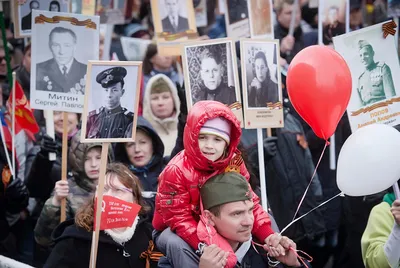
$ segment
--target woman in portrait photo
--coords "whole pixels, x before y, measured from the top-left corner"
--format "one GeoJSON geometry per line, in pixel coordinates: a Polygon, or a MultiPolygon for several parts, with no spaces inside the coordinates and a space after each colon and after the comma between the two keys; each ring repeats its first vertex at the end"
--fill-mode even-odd
{"type": "Polygon", "coordinates": [[[270,72],[265,54],[261,51],[256,53],[254,59],[253,72],[254,78],[248,86],[248,107],[267,107],[267,103],[271,102],[274,103],[279,102],[278,87],[277,83],[272,80],[270,72]]]}
{"type": "Polygon", "coordinates": [[[61,9],[60,4],[58,1],[51,1],[49,7],[49,11],[58,12],[60,12],[61,9]]]}

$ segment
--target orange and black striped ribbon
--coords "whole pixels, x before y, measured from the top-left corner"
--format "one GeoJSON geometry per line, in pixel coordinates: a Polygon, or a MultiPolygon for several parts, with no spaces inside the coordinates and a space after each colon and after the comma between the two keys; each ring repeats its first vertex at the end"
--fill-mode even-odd
{"type": "Polygon", "coordinates": [[[389,34],[391,35],[395,35],[397,27],[397,25],[393,20],[389,22],[383,24],[382,29],[384,34],[384,38],[386,38],[389,34]]]}

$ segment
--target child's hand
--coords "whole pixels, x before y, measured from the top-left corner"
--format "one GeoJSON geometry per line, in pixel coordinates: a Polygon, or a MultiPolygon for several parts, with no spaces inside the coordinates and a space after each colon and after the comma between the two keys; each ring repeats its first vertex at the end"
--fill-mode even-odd
{"type": "Polygon", "coordinates": [[[266,238],[265,241],[264,250],[266,250],[272,258],[273,257],[281,256],[285,255],[285,251],[283,247],[279,244],[282,238],[281,234],[275,233],[266,238]]]}
{"type": "Polygon", "coordinates": [[[217,246],[213,244],[204,248],[203,254],[202,254],[200,259],[199,268],[208,268],[219,267],[223,268],[226,264],[229,253],[224,251],[217,246]]]}
{"type": "Polygon", "coordinates": [[[400,225],[400,200],[395,200],[393,204],[392,205],[391,212],[394,218],[396,223],[398,224],[396,225],[400,225]]]}

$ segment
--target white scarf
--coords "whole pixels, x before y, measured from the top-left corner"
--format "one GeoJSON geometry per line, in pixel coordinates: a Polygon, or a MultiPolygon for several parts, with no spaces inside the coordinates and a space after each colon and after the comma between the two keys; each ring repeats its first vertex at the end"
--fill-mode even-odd
{"type": "Polygon", "coordinates": [[[115,242],[121,245],[128,241],[133,237],[137,224],[138,224],[139,216],[137,216],[133,223],[131,227],[129,227],[124,231],[122,232],[114,231],[114,229],[107,229],[103,231],[110,236],[115,242]]]}
{"type": "Polygon", "coordinates": [[[236,251],[235,254],[237,258],[238,263],[241,263],[244,257],[247,253],[251,246],[252,238],[251,236],[250,239],[242,244],[236,251]]]}

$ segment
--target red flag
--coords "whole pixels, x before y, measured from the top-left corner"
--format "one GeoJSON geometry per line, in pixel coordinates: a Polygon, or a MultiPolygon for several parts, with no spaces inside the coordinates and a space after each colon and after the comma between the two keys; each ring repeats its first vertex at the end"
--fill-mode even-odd
{"type": "MultiPolygon", "coordinates": [[[[33,112],[21,86],[16,80],[15,83],[15,96],[16,100],[15,105],[15,136],[23,129],[27,135],[31,140],[35,140],[34,135],[39,132],[39,127],[34,117],[33,112]]],[[[7,112],[6,121],[10,129],[11,129],[12,102],[12,93],[6,103],[7,108],[7,112]]]]}
{"type": "MultiPolygon", "coordinates": [[[[106,195],[108,196],[103,196],[101,217],[100,230],[127,227],[131,227],[141,208],[141,206],[135,203],[127,202],[117,198],[106,195]]],[[[96,198],[94,211],[95,215],[94,224],[94,229],[96,222],[96,216],[97,198],[96,198]]]]}

